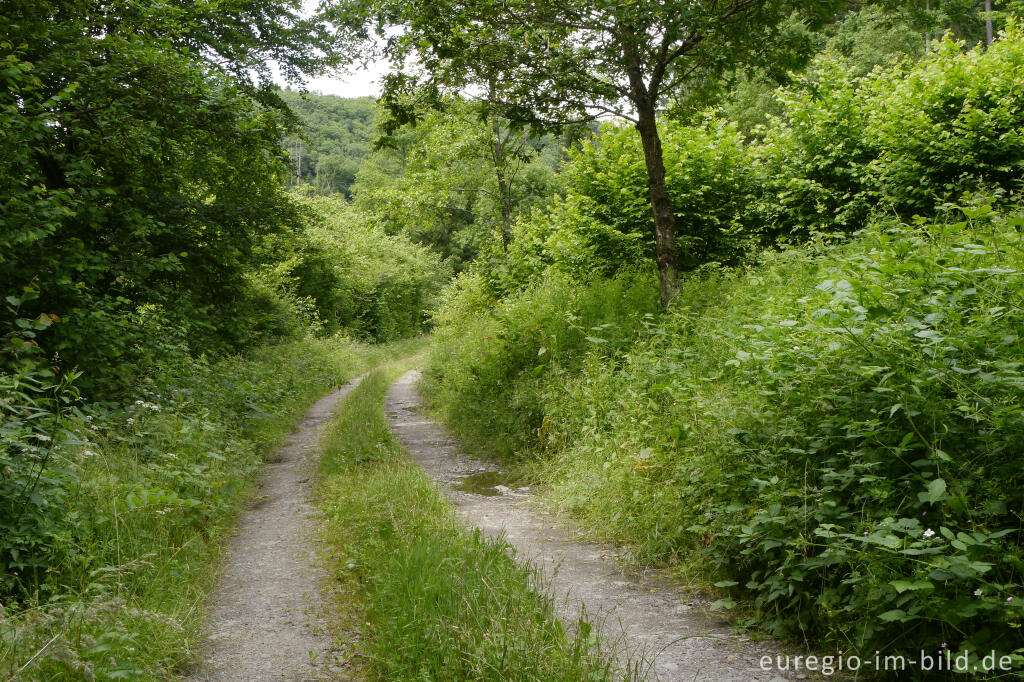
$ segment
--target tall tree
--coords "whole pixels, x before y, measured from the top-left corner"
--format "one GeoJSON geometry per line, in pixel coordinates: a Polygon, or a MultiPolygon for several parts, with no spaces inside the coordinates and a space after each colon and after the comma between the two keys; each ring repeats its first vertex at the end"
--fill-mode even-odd
{"type": "MultiPolygon", "coordinates": [[[[379,0],[369,3],[367,22],[386,30],[388,26],[402,25],[402,32],[387,39],[385,51],[397,65],[416,63],[423,69],[427,86],[486,98],[511,122],[544,127],[586,120],[604,114],[632,120],[642,140],[654,228],[662,301],[667,305],[679,290],[679,274],[674,213],[667,189],[658,121],[658,110],[698,90],[724,70],[745,61],[765,61],[780,53],[790,53],[779,25],[797,8],[825,11],[834,3],[779,0],[663,0],[659,2],[625,2],[614,0],[379,0]]],[[[354,16],[352,0],[339,0],[339,15],[354,16]]],[[[393,86],[423,85],[413,77],[393,78],[393,86]]]]}
{"type": "Polygon", "coordinates": [[[92,369],[88,379],[114,382],[118,371],[130,372],[133,354],[144,353],[154,340],[141,337],[139,317],[176,316],[190,332],[229,348],[249,338],[237,321],[250,247],[256,234],[290,225],[298,213],[280,188],[285,156],[280,140],[295,124],[273,87],[266,61],[275,58],[289,76],[326,67],[337,59],[338,42],[322,19],[302,19],[298,0],[227,0],[218,3],[162,2],[155,0],[0,0],[0,301],[0,360],[2,370],[13,342],[25,343],[17,321],[46,314],[59,321],[34,338],[55,364],[92,369]]]}

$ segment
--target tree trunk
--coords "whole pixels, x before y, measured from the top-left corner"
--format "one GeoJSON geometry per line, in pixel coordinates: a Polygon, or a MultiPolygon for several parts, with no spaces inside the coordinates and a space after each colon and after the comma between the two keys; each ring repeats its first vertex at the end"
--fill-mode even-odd
{"type": "Polygon", "coordinates": [[[986,45],[991,46],[994,38],[993,33],[993,24],[991,16],[992,8],[992,4],[991,0],[985,0],[986,24],[986,45]]]}
{"type": "Polygon", "coordinates": [[[503,250],[507,254],[511,240],[511,190],[510,183],[505,174],[504,142],[501,136],[500,122],[495,116],[492,131],[494,137],[492,143],[492,158],[496,174],[497,190],[501,219],[501,235],[503,250]]]}
{"type": "Polygon", "coordinates": [[[656,259],[659,275],[662,305],[667,307],[679,292],[680,278],[675,231],[675,216],[667,188],[662,145],[657,127],[655,108],[649,97],[645,96],[637,97],[635,102],[638,118],[636,126],[640,134],[646,167],[650,202],[654,221],[656,253],[656,259]]]}

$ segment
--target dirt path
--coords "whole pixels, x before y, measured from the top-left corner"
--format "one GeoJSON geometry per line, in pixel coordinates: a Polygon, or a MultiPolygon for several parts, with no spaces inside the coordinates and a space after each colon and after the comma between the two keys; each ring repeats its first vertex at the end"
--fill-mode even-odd
{"type": "Polygon", "coordinates": [[[208,636],[200,656],[201,670],[190,678],[191,682],[279,680],[298,681],[329,679],[342,671],[344,663],[318,615],[321,605],[318,585],[324,576],[313,555],[313,508],[309,501],[311,475],[324,422],[330,418],[337,403],[359,383],[359,378],[316,402],[271,461],[256,504],[242,518],[232,540],[207,623],[208,636]]]}
{"type": "Polygon", "coordinates": [[[778,674],[760,669],[761,655],[774,655],[777,650],[733,633],[725,622],[707,610],[707,602],[696,596],[683,593],[663,576],[653,572],[638,577],[624,573],[616,561],[613,547],[575,542],[564,523],[535,509],[527,489],[511,489],[501,484],[495,466],[462,455],[457,444],[440,425],[419,414],[418,372],[413,371],[400,378],[387,392],[386,411],[389,422],[410,453],[449,495],[460,516],[468,523],[480,528],[489,536],[503,535],[515,549],[518,558],[539,566],[554,595],[560,616],[570,624],[576,620],[583,604],[591,621],[597,623],[605,640],[615,646],[620,657],[641,653],[650,665],[648,678],[666,681],[725,681],[784,680],[778,674]]]}

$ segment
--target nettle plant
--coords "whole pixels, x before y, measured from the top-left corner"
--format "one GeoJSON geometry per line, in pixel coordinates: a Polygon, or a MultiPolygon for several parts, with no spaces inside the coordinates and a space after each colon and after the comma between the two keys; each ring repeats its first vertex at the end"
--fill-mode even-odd
{"type": "Polygon", "coordinates": [[[883,223],[823,267],[817,287],[797,300],[779,301],[738,337],[729,383],[758,391],[762,403],[730,431],[735,471],[720,483],[706,521],[690,529],[715,536],[708,549],[732,580],[721,583],[751,592],[756,605],[784,629],[831,633],[863,651],[875,648],[950,648],[981,656],[993,649],[1024,665],[1024,618],[1021,462],[1024,457],[1024,320],[1021,279],[1024,274],[1024,214],[999,215],[983,205],[962,210],[965,220],[911,226],[883,223]]]}

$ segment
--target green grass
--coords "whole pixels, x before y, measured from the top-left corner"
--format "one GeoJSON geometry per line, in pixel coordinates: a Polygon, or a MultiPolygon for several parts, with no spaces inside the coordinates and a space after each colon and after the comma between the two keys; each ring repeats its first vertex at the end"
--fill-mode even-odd
{"type": "Polygon", "coordinates": [[[187,672],[201,631],[205,600],[212,587],[226,536],[253,490],[266,458],[315,399],[374,365],[409,352],[422,340],[375,347],[347,340],[305,340],[273,346],[213,364],[198,361],[168,369],[137,388],[140,405],[89,405],[67,426],[75,436],[61,454],[68,509],[46,568],[23,578],[27,593],[18,604],[0,605],[0,678],[55,680],[108,679],[167,680],[187,672]]]}
{"type": "Polygon", "coordinates": [[[389,384],[415,362],[406,359],[373,371],[346,400],[325,436],[319,488],[320,505],[325,515],[325,537],[334,581],[342,607],[342,626],[360,630],[354,664],[370,680],[604,680],[620,678],[602,652],[589,624],[581,620],[569,635],[554,615],[550,599],[531,588],[536,576],[510,559],[508,545],[463,529],[452,509],[418,465],[414,464],[388,429],[382,413],[382,398],[389,384]]]}

